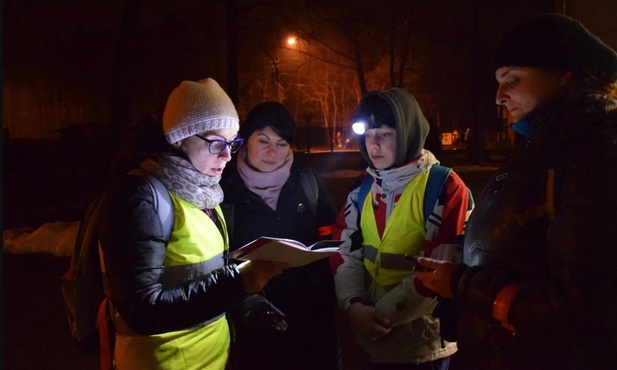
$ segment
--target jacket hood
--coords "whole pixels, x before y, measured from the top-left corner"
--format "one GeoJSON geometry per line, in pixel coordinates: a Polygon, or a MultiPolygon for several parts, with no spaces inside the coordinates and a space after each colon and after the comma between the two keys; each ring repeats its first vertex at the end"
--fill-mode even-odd
{"type": "MultiPolygon", "coordinates": [[[[394,166],[399,167],[418,158],[424,146],[425,141],[430,129],[429,123],[424,116],[416,100],[408,91],[398,88],[394,88],[384,91],[372,91],[365,94],[359,104],[358,110],[362,107],[367,98],[375,95],[388,102],[395,119],[395,128],[397,132],[397,151],[394,166]]],[[[363,134],[359,141],[360,152],[364,160],[368,163],[370,167],[374,166],[368,155],[363,134]]]]}

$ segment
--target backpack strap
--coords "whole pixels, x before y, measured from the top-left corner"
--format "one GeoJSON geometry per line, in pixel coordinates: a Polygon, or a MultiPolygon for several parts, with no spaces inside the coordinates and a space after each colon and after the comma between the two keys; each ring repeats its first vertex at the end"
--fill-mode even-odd
{"type": "Polygon", "coordinates": [[[169,240],[173,227],[174,218],[173,205],[169,194],[166,187],[164,185],[157,177],[141,168],[136,168],[128,173],[131,174],[140,176],[146,180],[153,191],[154,197],[154,205],[155,209],[163,227],[164,240],[169,240]]]}
{"type": "MultiPolygon", "coordinates": [[[[441,193],[443,187],[452,169],[451,168],[438,165],[433,165],[430,170],[425,192],[424,203],[424,216],[426,221],[430,216],[441,193]]],[[[357,221],[359,230],[360,220],[360,215],[362,211],[364,202],[366,199],[371,188],[373,177],[367,173],[363,179],[360,185],[357,198],[358,204],[358,216],[357,221]]]]}
{"type": "Polygon", "coordinates": [[[362,248],[363,236],[360,222],[363,205],[367,197],[372,185],[373,179],[372,175],[366,173],[362,180],[360,184],[357,198],[358,206],[358,212],[356,220],[356,224],[357,228],[350,237],[352,241],[351,250],[353,251],[362,248]]]}
{"type": "Polygon", "coordinates": [[[99,330],[100,362],[100,370],[114,370],[115,368],[113,361],[115,344],[115,329],[113,320],[114,314],[114,309],[109,295],[100,303],[97,314],[97,326],[99,330]]]}
{"type": "Polygon", "coordinates": [[[87,353],[94,353],[98,351],[98,334],[96,326],[96,314],[98,305],[105,296],[103,289],[95,289],[103,286],[99,257],[97,250],[98,246],[98,230],[99,220],[107,198],[106,193],[102,193],[90,203],[80,223],[77,237],[75,241],[73,254],[68,269],[61,278],[61,290],[71,333],[75,340],[79,349],[87,353]]]}
{"type": "Polygon", "coordinates": [[[98,237],[98,228],[100,218],[108,197],[106,192],[104,192],[92,201],[88,207],[84,216],[81,222],[72,257],[71,267],[67,273],[71,273],[70,278],[68,275],[63,279],[70,280],[74,280],[79,276],[83,275],[88,267],[88,263],[95,263],[90,266],[99,266],[99,260],[90,260],[92,251],[89,248],[89,246],[98,244],[94,242],[98,237]]]}
{"type": "Polygon", "coordinates": [[[367,197],[372,185],[373,179],[372,175],[371,175],[367,173],[362,180],[361,184],[360,185],[358,194],[357,198],[358,206],[358,218],[359,220],[359,216],[362,211],[364,202],[367,197]]]}
{"type": "Polygon", "coordinates": [[[318,187],[316,179],[312,169],[308,166],[302,166],[304,167],[301,174],[300,183],[307,198],[309,203],[309,208],[315,217],[317,215],[318,191],[318,187]]]}
{"type": "Polygon", "coordinates": [[[438,198],[440,196],[443,187],[452,170],[451,168],[438,165],[433,165],[430,170],[425,192],[424,203],[424,217],[426,221],[433,211],[438,198]]]}

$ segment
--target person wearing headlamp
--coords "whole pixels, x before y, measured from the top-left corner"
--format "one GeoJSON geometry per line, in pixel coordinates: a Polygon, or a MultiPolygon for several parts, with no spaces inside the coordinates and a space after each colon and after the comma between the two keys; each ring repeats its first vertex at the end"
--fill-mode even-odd
{"type": "Polygon", "coordinates": [[[456,173],[446,170],[443,182],[438,183],[436,200],[430,206],[429,214],[424,213],[424,204],[433,167],[438,168],[439,161],[431,152],[423,148],[429,129],[429,125],[414,97],[405,89],[393,88],[385,91],[373,91],[363,95],[355,114],[354,127],[361,136],[359,143],[361,155],[368,164],[367,173],[370,189],[365,195],[363,184],[351,191],[337,221],[341,229],[334,232],[345,242],[341,245],[342,264],[337,269],[335,284],[339,305],[347,310],[356,339],[362,349],[369,354],[371,365],[373,369],[448,369],[451,355],[457,351],[456,343],[449,342],[440,337],[439,320],[430,315],[437,304],[436,296],[415,279],[413,268],[403,262],[404,255],[419,255],[458,261],[460,246],[452,242],[463,233],[465,223],[473,207],[473,202],[466,186],[456,173]]]}

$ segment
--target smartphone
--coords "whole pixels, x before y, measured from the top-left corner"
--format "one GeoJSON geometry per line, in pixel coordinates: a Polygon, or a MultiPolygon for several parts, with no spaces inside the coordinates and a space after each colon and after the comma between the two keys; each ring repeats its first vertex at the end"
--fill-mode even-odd
{"type": "Polygon", "coordinates": [[[406,254],[403,257],[404,262],[409,265],[411,265],[414,271],[427,272],[435,271],[432,269],[430,269],[420,265],[416,257],[406,254]]]}

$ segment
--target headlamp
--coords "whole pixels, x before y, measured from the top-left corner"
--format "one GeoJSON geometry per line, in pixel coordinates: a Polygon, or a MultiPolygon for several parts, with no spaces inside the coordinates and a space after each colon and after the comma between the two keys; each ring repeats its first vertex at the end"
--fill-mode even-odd
{"type": "Polygon", "coordinates": [[[363,135],[365,132],[367,128],[365,127],[367,126],[365,122],[363,121],[357,121],[352,124],[352,128],[355,134],[356,133],[358,135],[363,135]]]}
{"type": "Polygon", "coordinates": [[[359,135],[363,135],[367,130],[381,127],[382,123],[376,118],[375,114],[371,114],[367,120],[361,117],[357,117],[355,122],[352,124],[352,128],[355,133],[359,135]]]}

